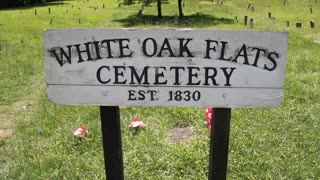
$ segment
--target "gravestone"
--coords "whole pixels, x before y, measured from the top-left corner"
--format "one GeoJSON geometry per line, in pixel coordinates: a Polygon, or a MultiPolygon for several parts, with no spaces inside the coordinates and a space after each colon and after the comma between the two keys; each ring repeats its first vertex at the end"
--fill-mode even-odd
{"type": "Polygon", "coordinates": [[[297,22],[296,24],[296,28],[301,28],[302,27],[302,23],[301,22],[297,22]]]}
{"type": "Polygon", "coordinates": [[[315,28],[315,24],[313,20],[310,21],[310,26],[312,29],[315,28]]]}
{"type": "Polygon", "coordinates": [[[142,15],[142,10],[140,9],[137,14],[138,17],[141,17],[142,15]]]}
{"type": "Polygon", "coordinates": [[[247,25],[248,17],[246,14],[244,17],[244,25],[246,26],[247,25]]]}

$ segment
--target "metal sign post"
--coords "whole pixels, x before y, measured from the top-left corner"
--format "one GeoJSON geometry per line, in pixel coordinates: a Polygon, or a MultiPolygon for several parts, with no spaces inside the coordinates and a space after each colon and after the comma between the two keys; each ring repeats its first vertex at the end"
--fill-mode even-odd
{"type": "Polygon", "coordinates": [[[229,137],[230,131],[231,109],[232,108],[215,108],[214,110],[213,117],[213,121],[211,125],[212,126],[211,131],[210,153],[209,168],[209,175],[208,180],[225,180],[227,176],[227,171],[228,153],[229,137]]]}
{"type": "Polygon", "coordinates": [[[123,180],[124,178],[123,164],[122,151],[121,135],[120,118],[120,113],[119,106],[100,106],[101,122],[102,131],[103,145],[106,178],[109,180],[123,180]]]}

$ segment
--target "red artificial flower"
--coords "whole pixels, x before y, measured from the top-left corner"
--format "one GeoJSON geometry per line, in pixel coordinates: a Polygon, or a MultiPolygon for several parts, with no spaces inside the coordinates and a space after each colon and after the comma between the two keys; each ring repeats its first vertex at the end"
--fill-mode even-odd
{"type": "Polygon", "coordinates": [[[134,118],[132,122],[130,123],[128,127],[131,128],[142,128],[146,126],[139,118],[134,118]]]}
{"type": "Polygon", "coordinates": [[[88,129],[88,128],[84,126],[80,126],[80,127],[83,131],[87,131],[88,129]]]}
{"type": "Polygon", "coordinates": [[[88,133],[88,128],[84,126],[80,126],[73,134],[75,134],[73,135],[80,138],[84,138],[88,133]]]}
{"type": "Polygon", "coordinates": [[[208,129],[212,130],[211,129],[211,122],[212,124],[211,119],[207,118],[205,122],[206,126],[207,124],[208,129]]]}
{"type": "Polygon", "coordinates": [[[205,112],[206,119],[204,123],[207,125],[208,129],[212,130],[211,129],[211,126],[213,118],[213,113],[214,109],[212,108],[207,108],[206,107],[205,112]]]}
{"type": "Polygon", "coordinates": [[[207,118],[211,118],[212,116],[212,108],[206,108],[205,111],[205,115],[207,118]]]}

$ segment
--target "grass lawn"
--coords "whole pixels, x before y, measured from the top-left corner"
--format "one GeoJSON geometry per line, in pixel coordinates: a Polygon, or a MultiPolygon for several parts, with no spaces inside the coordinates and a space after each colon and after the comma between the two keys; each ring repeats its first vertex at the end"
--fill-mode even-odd
{"type": "MultiPolygon", "coordinates": [[[[254,30],[274,30],[289,31],[289,49],[287,63],[284,101],[280,107],[271,109],[233,109],[232,113],[228,168],[228,179],[316,179],[320,177],[320,139],[319,135],[320,123],[320,45],[314,41],[320,39],[320,2],[305,0],[289,0],[284,7],[282,0],[220,0],[221,4],[207,0],[185,0],[184,14],[187,20],[179,23],[176,17],[178,12],[177,0],[169,0],[169,4],[163,4],[164,20],[158,21],[156,17],[156,4],[145,7],[142,18],[136,17],[141,4],[118,7],[118,0],[65,0],[62,5],[54,3],[39,6],[10,9],[0,9],[0,179],[105,179],[99,108],[94,106],[69,106],[55,105],[47,99],[44,75],[43,31],[48,28],[196,28],[223,29],[252,29],[242,24],[245,15],[254,19],[254,30]],[[72,134],[81,124],[89,128],[90,136],[84,141],[78,142],[72,134]],[[302,28],[295,28],[295,22],[302,22],[302,28]],[[310,20],[314,20],[315,28],[311,29],[309,24],[310,20]],[[286,20],[290,20],[290,27],[286,26],[286,20]],[[268,17],[270,11],[272,18],[268,17]]],[[[121,107],[121,128],[125,179],[206,179],[208,174],[210,132],[203,123],[205,119],[204,108],[121,107]],[[137,134],[129,130],[128,126],[134,117],[140,117],[147,127],[137,134]],[[188,138],[177,143],[173,137],[176,127],[185,127],[188,138]]]]}

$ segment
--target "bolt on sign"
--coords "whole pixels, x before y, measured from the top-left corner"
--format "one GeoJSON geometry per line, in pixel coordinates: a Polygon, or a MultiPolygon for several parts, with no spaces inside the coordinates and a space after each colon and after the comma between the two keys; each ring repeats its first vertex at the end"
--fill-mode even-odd
{"type": "Polygon", "coordinates": [[[60,29],[49,29],[44,32],[46,80],[48,87],[48,96],[54,102],[60,104],[100,105],[117,106],[121,105],[132,106],[171,106],[194,107],[274,107],[280,104],[284,95],[284,81],[288,42],[288,32],[260,31],[225,30],[193,29],[60,29]]]}

